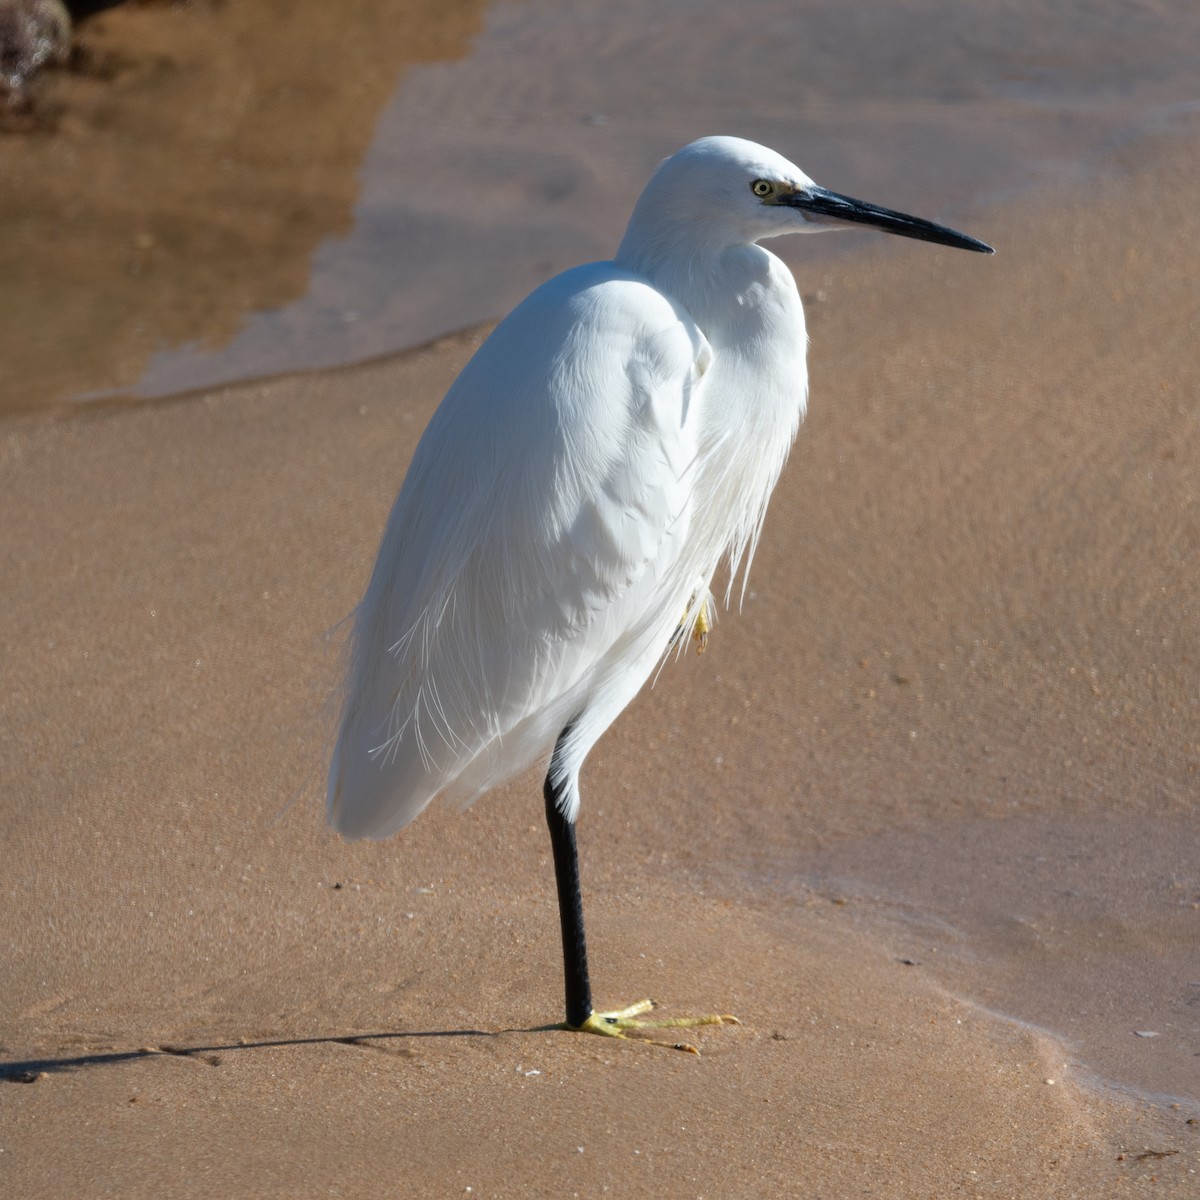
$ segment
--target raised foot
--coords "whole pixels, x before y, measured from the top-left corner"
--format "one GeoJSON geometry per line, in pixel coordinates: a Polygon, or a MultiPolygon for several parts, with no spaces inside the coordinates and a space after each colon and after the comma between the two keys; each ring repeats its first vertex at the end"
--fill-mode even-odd
{"type": "MultiPolygon", "coordinates": [[[[563,1027],[569,1030],[625,1039],[645,1030],[675,1028],[689,1028],[709,1025],[740,1024],[737,1018],[730,1015],[712,1014],[698,1016],[639,1019],[642,1014],[652,1011],[656,1006],[653,1000],[646,999],[619,1010],[591,1013],[582,1024],[572,1025],[565,1023],[563,1027]]],[[[698,1048],[686,1042],[669,1043],[643,1038],[648,1044],[698,1054],[698,1048]]]]}

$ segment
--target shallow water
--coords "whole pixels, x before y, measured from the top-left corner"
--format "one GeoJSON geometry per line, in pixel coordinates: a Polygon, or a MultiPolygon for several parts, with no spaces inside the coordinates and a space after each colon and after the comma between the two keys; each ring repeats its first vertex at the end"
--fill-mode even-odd
{"type": "MultiPolygon", "coordinates": [[[[845,192],[978,230],[988,207],[1032,188],[1085,186],[1120,144],[1200,116],[1194,88],[1195,51],[1200,49],[1200,15],[1075,2],[1030,21],[1020,6],[964,9],[942,0],[856,4],[681,0],[668,6],[637,0],[608,5],[531,1],[493,6],[471,54],[459,62],[414,68],[380,118],[362,173],[362,190],[349,236],[325,241],[314,257],[308,294],[294,305],[251,316],[233,342],[214,351],[169,347],[153,355],[137,388],[144,396],[256,374],[335,364],[394,351],[503,313],[542,279],[574,263],[611,255],[640,184],[660,158],[699,134],[733,132],[779,148],[818,180],[845,192]]],[[[783,252],[803,275],[806,263],[861,245],[859,236],[788,244],[783,252]]]]}
{"type": "MultiPolygon", "coordinates": [[[[11,240],[5,301],[16,315],[0,332],[0,410],[113,394],[161,395],[247,377],[351,362],[405,348],[500,314],[551,272],[611,253],[640,185],[659,158],[705,132],[737,133],[773,145],[826,185],[987,235],[987,210],[1031,189],[1083,188],[1097,173],[1121,168],[1140,139],[1197,120],[1194,66],[1200,46],[1200,13],[1194,6],[1090,2],[961,7],[946,0],[721,4],[713,0],[494,3],[480,16],[475,6],[413,8],[408,30],[395,31],[381,0],[360,0],[335,29],[306,7],[282,34],[261,15],[261,30],[232,28],[233,14],[217,5],[114,10],[84,28],[105,70],[55,83],[60,125],[32,155],[25,146],[3,207],[21,235],[11,240]],[[305,82],[274,78],[270,58],[233,49],[264,38],[309,73],[305,82]],[[105,179],[119,175],[105,225],[105,179]]],[[[782,250],[804,275],[814,261],[851,252],[872,234],[794,240],[782,250]]]]}

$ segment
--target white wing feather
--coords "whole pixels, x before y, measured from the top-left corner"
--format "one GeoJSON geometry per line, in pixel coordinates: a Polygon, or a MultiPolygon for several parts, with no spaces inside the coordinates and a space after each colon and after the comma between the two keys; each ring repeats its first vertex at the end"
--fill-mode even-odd
{"type": "Polygon", "coordinates": [[[561,274],[534,293],[494,330],[450,390],[424,434],[388,522],[373,576],[356,614],[347,674],[347,704],[329,778],[330,819],[346,837],[385,837],[411,820],[438,794],[462,804],[547,756],[564,726],[585,711],[579,758],[647,679],[698,584],[695,566],[684,553],[698,449],[696,398],[711,350],[690,317],[644,281],[605,263],[561,274]]]}

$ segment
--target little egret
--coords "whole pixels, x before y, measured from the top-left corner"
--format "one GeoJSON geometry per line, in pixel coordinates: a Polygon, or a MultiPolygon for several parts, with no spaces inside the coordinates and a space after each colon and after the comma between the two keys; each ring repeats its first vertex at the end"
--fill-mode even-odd
{"type": "Polygon", "coordinates": [[[640,195],[614,260],[572,268],[538,288],[496,327],[452,385],[423,435],[388,520],[370,582],[356,612],[346,668],[344,710],[328,778],[328,817],[345,838],[387,838],[439,797],[464,805],[537,763],[548,763],[544,796],[556,873],[565,971],[566,1028],[622,1037],[633,1028],[722,1023],[722,1015],[639,1021],[650,1001],[605,1014],[593,1011],[586,954],[576,839],[580,771],[587,754],[672,648],[708,636],[713,576],[724,559],[732,581],[749,569],[771,494],[805,411],[807,335],[801,301],[789,269],[757,242],[779,235],[860,224],[939,244],[990,253],[991,247],[951,229],[825,190],[777,153],[742,139],[710,136],[686,146],[659,166],[640,195]]]}

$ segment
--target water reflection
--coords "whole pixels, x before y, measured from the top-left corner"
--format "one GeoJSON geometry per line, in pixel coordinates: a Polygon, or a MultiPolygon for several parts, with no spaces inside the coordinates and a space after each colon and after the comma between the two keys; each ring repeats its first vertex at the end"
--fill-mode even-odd
{"type": "Polygon", "coordinates": [[[187,5],[122,5],[80,22],[76,68],[40,78],[38,103],[49,119],[42,131],[3,138],[0,178],[0,302],[0,409],[33,408],[77,394],[133,387],[156,347],[188,342],[214,348],[230,340],[248,313],[285,305],[306,293],[313,250],[324,239],[348,230],[360,185],[359,171],[378,119],[405,66],[461,57],[480,28],[483,0],[412,0],[401,6],[386,0],[295,0],[285,20],[271,7],[196,0],[187,5]]]}

